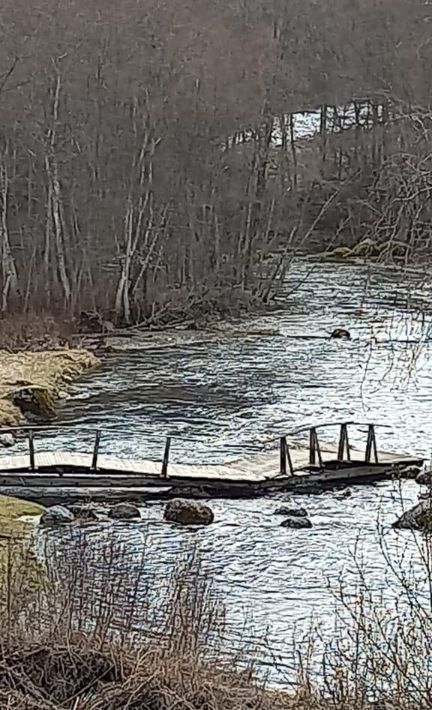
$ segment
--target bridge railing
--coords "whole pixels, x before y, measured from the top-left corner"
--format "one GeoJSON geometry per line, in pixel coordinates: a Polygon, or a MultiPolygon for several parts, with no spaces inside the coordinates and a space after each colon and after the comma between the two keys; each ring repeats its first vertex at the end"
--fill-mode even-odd
{"type": "MultiPolygon", "coordinates": [[[[367,427],[367,435],[363,463],[379,463],[378,451],[375,431],[377,427],[389,428],[389,425],[377,423],[348,421],[342,422],[332,422],[300,427],[281,436],[269,439],[269,441],[275,442],[279,441],[279,475],[283,476],[294,475],[294,467],[291,455],[288,439],[306,433],[308,437],[309,466],[318,466],[322,469],[326,466],[317,430],[333,427],[339,427],[339,436],[336,454],[337,462],[351,461],[351,448],[349,440],[349,426],[367,427]]],[[[38,434],[47,433],[52,433],[70,430],[74,432],[81,431],[89,434],[89,427],[72,427],[66,424],[61,425],[26,425],[11,427],[1,427],[0,434],[10,433],[14,435],[19,434],[24,435],[28,442],[29,464],[30,471],[37,471],[35,445],[35,440],[38,434]]],[[[89,471],[96,471],[98,467],[98,462],[101,439],[103,433],[101,429],[95,429],[94,436],[89,471]]],[[[161,478],[167,478],[171,446],[173,435],[169,433],[165,438],[160,474],[161,478]]],[[[334,462],[334,454],[331,458],[334,462]]]]}

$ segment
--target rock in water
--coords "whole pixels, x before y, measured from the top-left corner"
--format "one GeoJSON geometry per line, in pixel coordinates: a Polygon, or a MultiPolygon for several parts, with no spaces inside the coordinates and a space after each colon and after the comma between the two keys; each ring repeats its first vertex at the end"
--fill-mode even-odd
{"type": "Polygon", "coordinates": [[[274,511],[274,515],[281,515],[291,517],[307,517],[307,513],[306,509],[299,507],[294,507],[282,506],[274,511]]]}
{"type": "Polygon", "coordinates": [[[400,478],[409,479],[417,479],[417,478],[420,474],[421,470],[419,466],[411,465],[400,470],[399,474],[400,478]]]}
{"type": "Polygon", "coordinates": [[[15,443],[15,438],[12,433],[2,433],[4,434],[0,434],[0,446],[6,447],[10,447],[14,445],[15,443]]]}
{"type": "Polygon", "coordinates": [[[37,385],[21,386],[12,391],[9,396],[14,405],[18,407],[27,419],[33,419],[37,421],[46,421],[55,418],[57,414],[55,402],[55,397],[53,393],[48,387],[44,387],[37,385]]]}
{"type": "Polygon", "coordinates": [[[69,505],[69,509],[79,521],[97,521],[106,514],[106,510],[102,506],[98,506],[91,503],[85,503],[79,504],[75,504],[69,505]]]}
{"type": "Polygon", "coordinates": [[[331,337],[332,338],[343,339],[341,338],[347,339],[351,339],[351,337],[350,333],[347,329],[341,328],[337,328],[332,331],[330,338],[331,337]]]}
{"type": "Polygon", "coordinates": [[[208,506],[193,500],[173,499],[166,505],[164,513],[164,519],[170,522],[174,522],[186,525],[206,525],[211,524],[214,520],[214,516],[213,512],[208,506]]]}
{"type": "Polygon", "coordinates": [[[118,520],[124,520],[141,519],[141,513],[138,507],[132,504],[126,503],[120,503],[113,506],[110,510],[108,514],[110,518],[118,520]]]}
{"type": "Polygon", "coordinates": [[[41,525],[50,526],[59,526],[74,523],[75,517],[73,513],[65,507],[60,505],[56,505],[48,508],[45,510],[41,517],[40,522],[41,525]]]}
{"type": "Polygon", "coordinates": [[[429,487],[429,490],[420,492],[418,497],[420,501],[421,500],[425,500],[423,499],[430,500],[432,496],[432,492],[429,487]]]}
{"type": "Polygon", "coordinates": [[[291,516],[282,521],[281,526],[284,527],[296,529],[305,528],[312,528],[312,522],[306,517],[299,517],[291,516]]]}
{"type": "Polygon", "coordinates": [[[404,529],[428,531],[432,531],[432,498],[427,498],[429,499],[423,500],[411,509],[405,512],[393,525],[394,528],[399,529],[404,529]]]}
{"type": "Polygon", "coordinates": [[[421,485],[432,485],[432,471],[428,470],[426,471],[420,472],[416,477],[416,482],[421,485]]]}

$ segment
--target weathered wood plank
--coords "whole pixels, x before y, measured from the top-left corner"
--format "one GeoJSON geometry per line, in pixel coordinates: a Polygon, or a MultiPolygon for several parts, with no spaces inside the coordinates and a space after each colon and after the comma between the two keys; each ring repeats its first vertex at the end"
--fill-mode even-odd
{"type": "MultiPolygon", "coordinates": [[[[171,463],[169,467],[169,476],[183,476],[187,478],[226,478],[247,481],[263,481],[280,473],[280,454],[276,452],[266,452],[225,464],[179,464],[171,463]]],[[[160,475],[162,468],[161,462],[141,459],[129,459],[98,454],[98,471],[126,472],[130,475],[139,474],[160,475]]],[[[92,460],[92,453],[73,453],[66,451],[39,451],[35,451],[35,464],[38,469],[53,467],[65,468],[74,467],[90,471],[92,460]]],[[[0,455],[0,472],[26,470],[30,468],[29,455],[25,454],[0,455]]],[[[309,451],[307,447],[289,447],[293,466],[297,470],[308,465],[309,459],[309,451]]],[[[417,460],[415,457],[399,454],[379,452],[378,456],[380,463],[404,463],[408,465],[417,460]]],[[[336,458],[336,447],[322,446],[321,453],[326,454],[326,458],[336,458]]],[[[355,449],[351,448],[351,456],[357,458],[355,449]]]]}

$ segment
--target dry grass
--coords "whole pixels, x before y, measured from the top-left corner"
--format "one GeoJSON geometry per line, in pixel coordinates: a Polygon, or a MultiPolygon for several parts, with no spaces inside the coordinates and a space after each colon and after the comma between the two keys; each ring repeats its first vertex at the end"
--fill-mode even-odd
{"type": "Polygon", "coordinates": [[[224,614],[219,602],[212,594],[212,583],[203,575],[198,558],[192,556],[173,570],[164,589],[154,590],[152,579],[147,576],[140,560],[133,559],[121,545],[109,544],[104,551],[93,547],[78,532],[72,548],[69,537],[61,549],[56,549],[54,562],[53,549],[48,542],[46,575],[40,585],[17,597],[16,590],[23,587],[15,555],[8,555],[12,565],[4,572],[0,609],[0,701],[18,710],[121,710],[267,710],[287,710],[295,706],[294,698],[283,693],[273,693],[252,679],[253,662],[238,666],[239,652],[232,652],[215,664],[215,654],[223,638],[224,614]]]}
{"type": "Polygon", "coordinates": [[[21,312],[0,317],[0,350],[16,351],[29,350],[40,350],[64,348],[69,342],[74,329],[73,321],[65,321],[43,312],[21,312]]]}
{"type": "Polygon", "coordinates": [[[55,416],[55,403],[72,381],[77,378],[85,371],[97,365],[99,361],[94,355],[85,350],[72,350],[65,349],[37,352],[20,352],[14,353],[0,350],[0,424],[7,426],[13,426],[25,422],[25,415],[15,400],[20,391],[27,390],[32,392],[39,403],[42,413],[46,412],[47,416],[55,416]]]}
{"type": "Polygon", "coordinates": [[[88,536],[76,527],[71,538],[50,537],[45,548],[46,572],[41,584],[24,594],[18,564],[9,554],[10,565],[1,576],[3,592],[0,597],[0,707],[24,710],[425,710],[432,705],[427,677],[421,673],[427,668],[430,656],[419,656],[419,645],[429,633],[427,609],[416,629],[412,627],[413,616],[408,614],[396,635],[376,612],[376,604],[370,607],[363,596],[346,636],[337,639],[340,643],[339,652],[326,658],[324,683],[318,683],[301,660],[298,667],[299,686],[296,692],[273,691],[256,673],[258,659],[245,644],[235,647],[227,635],[225,612],[211,580],[202,568],[199,558],[191,550],[172,568],[167,568],[162,584],[154,578],[151,566],[144,564],[151,552],[147,547],[141,556],[127,545],[88,536]],[[347,642],[351,638],[356,658],[350,659],[347,642]]]}

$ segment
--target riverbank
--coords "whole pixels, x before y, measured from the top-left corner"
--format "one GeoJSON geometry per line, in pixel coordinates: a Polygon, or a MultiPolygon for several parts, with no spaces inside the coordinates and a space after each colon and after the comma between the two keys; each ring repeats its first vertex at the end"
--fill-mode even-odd
{"type": "Polygon", "coordinates": [[[67,389],[70,383],[79,377],[86,371],[98,365],[100,361],[89,351],[80,349],[74,350],[64,349],[62,350],[44,350],[37,352],[8,352],[0,349],[0,425],[7,427],[17,426],[35,418],[46,420],[55,418],[57,411],[57,402],[67,396],[67,389]]]}
{"type": "MultiPolygon", "coordinates": [[[[392,619],[371,592],[352,602],[345,599],[341,590],[338,603],[350,606],[351,618],[335,631],[335,644],[326,651],[322,667],[309,665],[316,640],[312,635],[306,656],[287,636],[285,649],[296,661],[289,678],[275,690],[260,666],[260,651],[246,640],[249,627],[245,622],[244,635],[236,641],[229,637],[228,610],[212,575],[207,575],[195,544],[190,543],[180,552],[174,565],[166,566],[164,583],[156,585],[152,573],[152,546],[148,540],[140,555],[106,537],[96,542],[89,527],[65,535],[49,533],[44,546],[46,573],[41,579],[37,594],[17,597],[21,583],[22,564],[13,565],[0,577],[0,704],[14,710],[243,710],[378,710],[425,710],[429,708],[427,654],[419,655],[420,646],[429,639],[431,611],[417,607],[421,591],[413,598],[409,580],[399,599],[400,604],[410,596],[412,606],[406,610],[406,628],[401,624],[391,630],[392,619]]],[[[275,655],[273,664],[277,666],[282,659],[275,655]]]]}

